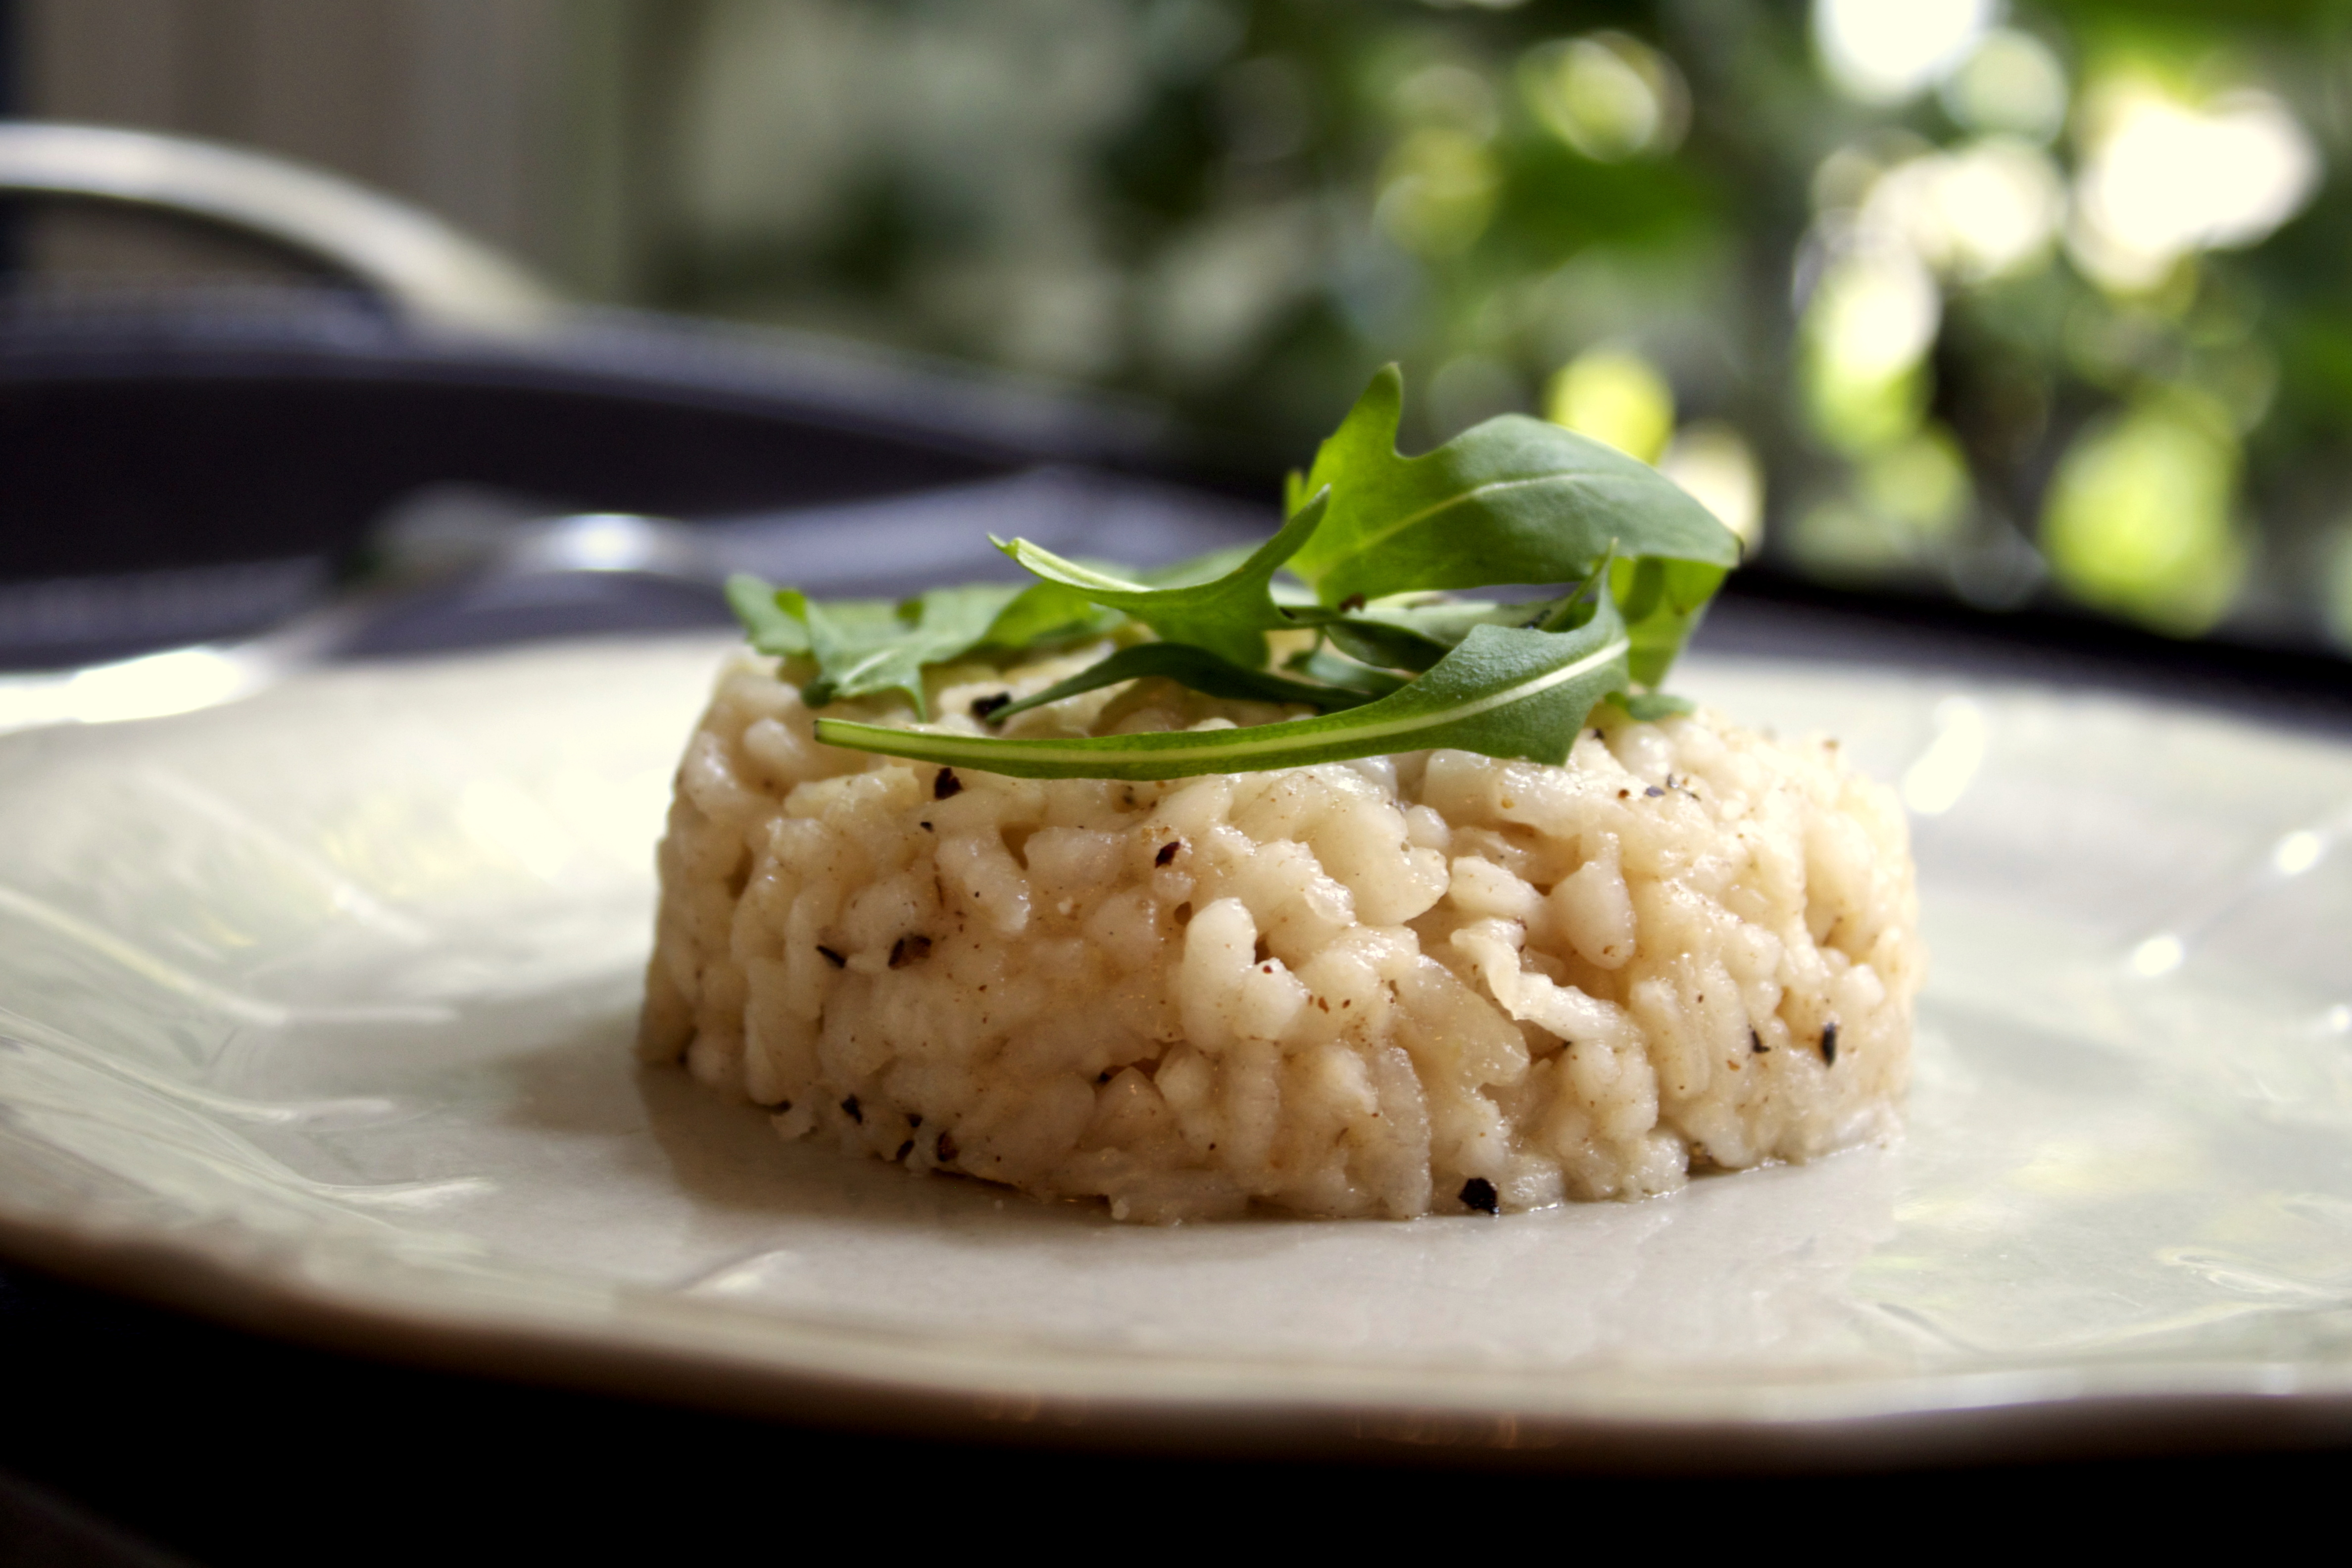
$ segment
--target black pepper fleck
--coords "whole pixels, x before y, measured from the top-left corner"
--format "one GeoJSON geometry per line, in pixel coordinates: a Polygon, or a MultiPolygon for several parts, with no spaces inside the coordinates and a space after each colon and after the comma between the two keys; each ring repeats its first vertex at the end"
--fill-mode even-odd
{"type": "Polygon", "coordinates": [[[903,1162],[915,1147],[915,1141],[910,1138],[904,1141],[893,1156],[893,1160],[903,1162]]]}
{"type": "Polygon", "coordinates": [[[934,825],[930,822],[927,820],[919,822],[919,826],[926,831],[935,831],[934,825]]]}
{"type": "Polygon", "coordinates": [[[907,1119],[910,1129],[919,1129],[923,1121],[921,1114],[909,1112],[907,1119]]]}
{"type": "Polygon", "coordinates": [[[938,1136],[935,1145],[935,1160],[943,1164],[951,1163],[958,1157],[959,1148],[950,1132],[943,1130],[938,1136]]]}
{"type": "Polygon", "coordinates": [[[899,938],[894,944],[888,961],[888,967],[897,969],[922,961],[929,955],[932,946],[931,940],[926,935],[908,935],[899,938]]]}
{"type": "Polygon", "coordinates": [[[960,780],[952,769],[941,767],[935,777],[932,793],[935,800],[945,800],[960,793],[963,787],[960,780]]]}
{"type": "Polygon", "coordinates": [[[862,1125],[863,1119],[862,1110],[857,1097],[851,1095],[839,1103],[841,1110],[855,1122],[862,1125]]]}
{"type": "Polygon", "coordinates": [[[1154,857],[1154,864],[1158,867],[1166,867],[1171,864],[1181,847],[1181,840],[1174,840],[1161,847],[1154,857]]]}
{"type": "Polygon", "coordinates": [[[984,721],[990,720],[998,711],[1010,704],[1013,699],[1010,691],[1005,691],[973,699],[969,706],[973,718],[984,721]]]}
{"type": "Polygon", "coordinates": [[[1761,1041],[1759,1033],[1752,1026],[1749,1031],[1751,1049],[1751,1054],[1766,1054],[1769,1048],[1761,1041]]]}
{"type": "Polygon", "coordinates": [[[1654,798],[1661,797],[1665,793],[1662,788],[1654,785],[1645,787],[1643,794],[1648,797],[1654,798]]]}
{"type": "Polygon", "coordinates": [[[1459,1194],[1459,1201],[1468,1209],[1491,1215],[1497,1214],[1499,1209],[1499,1195],[1494,1184],[1486,1178],[1473,1177],[1465,1182],[1459,1194]]]}
{"type": "Polygon", "coordinates": [[[837,969],[845,966],[845,959],[844,955],[828,946],[819,945],[816,950],[825,960],[837,969]]]}
{"type": "Polygon", "coordinates": [[[1825,1064],[1833,1065],[1836,1058],[1838,1045],[1839,1025],[1833,1020],[1824,1025],[1820,1042],[1821,1051],[1825,1064]]]}

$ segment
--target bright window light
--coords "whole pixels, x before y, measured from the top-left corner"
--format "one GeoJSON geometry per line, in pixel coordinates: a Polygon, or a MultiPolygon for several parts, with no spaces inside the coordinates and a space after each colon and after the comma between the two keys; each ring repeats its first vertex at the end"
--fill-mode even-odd
{"type": "Polygon", "coordinates": [[[2260,90],[2234,93],[2204,109],[2185,106],[2146,83],[2126,82],[2104,89],[2090,113],[2087,153],[2076,186],[2074,255],[2095,279],[2120,291],[2144,289],[2162,280],[2180,256],[2202,248],[2242,247],[2260,241],[2304,207],[2315,189],[2321,171],[2318,154],[2309,136],[2280,100],[2260,90]]]}
{"type": "Polygon", "coordinates": [[[2068,87],[2063,68],[2046,45],[2027,33],[2000,27],[1986,34],[1962,66],[1944,81],[1941,92],[1945,106],[1958,121],[1979,133],[2020,135],[2037,142],[2048,142],[2063,128],[2068,107],[2068,87]]]}
{"type": "Polygon", "coordinates": [[[1996,18],[1996,0],[1814,0],[1813,21],[1817,47],[1832,80],[1848,94],[1865,102],[1891,104],[1913,98],[1963,62],[1996,18]]]}
{"type": "Polygon", "coordinates": [[[2058,233],[2066,205],[2063,178],[2046,152],[2021,139],[1999,136],[1948,153],[1916,158],[1885,173],[1872,188],[1861,215],[1864,227],[1900,241],[1938,270],[1975,282],[2027,269],[2046,255],[2058,233]]]}

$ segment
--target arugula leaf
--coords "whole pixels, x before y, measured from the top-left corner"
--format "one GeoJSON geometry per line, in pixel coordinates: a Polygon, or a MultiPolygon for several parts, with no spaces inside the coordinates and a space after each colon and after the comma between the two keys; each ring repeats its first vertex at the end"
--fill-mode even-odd
{"type": "Polygon", "coordinates": [[[1694,712],[1696,705],[1685,698],[1663,693],[1612,694],[1608,700],[1639,721],[1653,722],[1694,712]]]}
{"type": "Polygon", "coordinates": [[[804,625],[820,673],[803,690],[804,700],[812,707],[895,690],[908,694],[919,717],[928,717],[922,693],[921,668],[926,657],[952,657],[952,652],[938,648],[933,639],[924,639],[898,606],[877,601],[848,601],[819,605],[796,590],[782,589],[775,596],[780,608],[804,625]]]}
{"type": "MultiPolygon", "coordinates": [[[[1205,584],[1231,574],[1256,554],[1263,545],[1240,544],[1222,547],[1174,563],[1134,571],[1129,574],[1139,583],[1155,588],[1181,587],[1205,584]]],[[[1282,589],[1277,585],[1273,590],[1278,603],[1282,602],[1282,589]]],[[[1311,595],[1306,595],[1305,603],[1313,603],[1311,595]]],[[[1298,591],[1292,585],[1294,595],[1298,591]]]]}
{"type": "Polygon", "coordinates": [[[1630,661],[1634,680],[1654,688],[1663,682],[1674,660],[1696,629],[1706,605],[1727,574],[1725,569],[1701,563],[1654,558],[1617,562],[1612,571],[1612,589],[1629,626],[1633,649],[1630,661]]]}
{"type": "Polygon", "coordinates": [[[985,643],[1003,612],[1026,591],[1016,585],[983,584],[934,590],[895,605],[884,600],[812,601],[796,589],[775,589],[749,574],[736,574],[727,584],[728,597],[758,651],[780,656],[812,655],[818,665],[817,677],[803,688],[803,700],[811,707],[896,690],[908,696],[919,717],[929,717],[920,674],[924,666],[958,658],[985,643]]]}
{"type": "Polygon", "coordinates": [[[1075,591],[1059,584],[1039,581],[1022,588],[996,615],[982,638],[983,645],[1015,650],[1110,634],[1126,622],[1124,614],[1093,605],[1075,591]]]}
{"type": "Polygon", "coordinates": [[[1423,671],[1431,668],[1478,625],[1525,626],[1541,622],[1556,607],[1554,602],[1496,605],[1487,601],[1452,601],[1374,606],[1325,624],[1322,628],[1334,644],[1357,659],[1385,668],[1423,671]]]}
{"type": "Polygon", "coordinates": [[[1023,539],[996,542],[1008,555],[1045,581],[1066,588],[1090,603],[1124,611],[1166,641],[1206,649],[1238,666],[1263,667],[1268,656],[1264,632],[1297,624],[1276,601],[1272,589],[1273,574],[1310,539],[1326,516],[1326,499],[1319,496],[1296,512],[1274,536],[1224,573],[1202,582],[1155,586],[1069,561],[1023,539]]]}
{"type": "Polygon", "coordinates": [[[1663,557],[1728,569],[1738,562],[1738,539],[1705,508],[1651,468],[1613,448],[1544,421],[1514,415],[1490,419],[1422,457],[1407,458],[1395,450],[1403,388],[1394,365],[1380,371],[1303,478],[1288,486],[1293,496],[1329,490],[1328,516],[1289,562],[1327,606],[1403,592],[1580,581],[1612,546],[1625,558],[1663,557]]]}
{"type": "Polygon", "coordinates": [[[1367,693],[1337,686],[1311,684],[1235,665],[1205,649],[1177,643],[1148,642],[1121,648],[1076,675],[991,713],[990,721],[996,723],[1027,710],[1123,681],[1154,676],[1171,679],[1190,689],[1216,698],[1309,705],[1327,711],[1356,706],[1369,700],[1367,693]]]}
{"type": "Polygon", "coordinates": [[[1589,623],[1566,632],[1480,625],[1425,674],[1389,696],[1344,711],[1253,727],[1073,739],[977,737],[907,730],[821,718],[814,728],[820,742],[1018,776],[1146,780],[1298,766],[1393,752],[1451,746],[1492,756],[1562,763],[1593,704],[1627,685],[1630,640],[1612,603],[1604,595],[1589,623]]]}
{"type": "Polygon", "coordinates": [[[1375,667],[1334,653],[1319,646],[1293,656],[1285,665],[1316,681],[1359,693],[1369,698],[1384,697],[1406,685],[1406,680],[1388,668],[1375,667]]]}
{"type": "Polygon", "coordinates": [[[779,657],[793,657],[811,652],[806,626],[780,607],[775,586],[750,574],[735,573],[726,580],[725,595],[731,610],[746,629],[748,640],[757,652],[779,657]]]}
{"type": "Polygon", "coordinates": [[[888,691],[904,692],[924,717],[923,670],[988,647],[1010,652],[1104,636],[1127,644],[1080,673],[1001,711],[1004,715],[1125,680],[1158,675],[1213,696],[1308,704],[1319,716],[1234,731],[1064,740],[948,736],[821,718],[817,736],[831,743],[1035,776],[1168,777],[1229,769],[1267,768],[1439,745],[1556,763],[1593,703],[1610,695],[1639,718],[1689,710],[1680,700],[1638,690],[1660,683],[1739,552],[1737,539],[1693,500],[1642,463],[1553,426],[1515,416],[1488,421],[1418,458],[1395,450],[1402,384],[1393,365],[1380,373],[1306,473],[1287,477],[1283,526],[1266,542],[1144,572],[1066,559],[1024,540],[995,542],[1038,579],[1026,586],[947,587],[902,602],[816,602],[744,576],[728,583],[729,601],[762,652],[814,658],[818,670],[803,693],[811,706],[888,691]],[[1527,605],[1452,600],[1447,591],[1512,583],[1580,583],[1563,598],[1527,605]],[[1285,661],[1295,679],[1269,669],[1269,631],[1312,628],[1317,644],[1285,661]]]}

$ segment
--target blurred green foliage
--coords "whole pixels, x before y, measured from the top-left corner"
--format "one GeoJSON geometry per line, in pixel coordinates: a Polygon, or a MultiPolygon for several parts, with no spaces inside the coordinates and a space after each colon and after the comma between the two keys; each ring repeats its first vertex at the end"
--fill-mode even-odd
{"type": "Polygon", "coordinates": [[[2054,594],[2166,631],[2352,640],[2352,274],[2341,169],[2352,153],[2352,4],[1938,0],[1682,0],[1585,5],[1475,0],[671,0],[651,57],[649,295],[671,306],[847,332],[1155,397],[1268,473],[1297,459],[1387,359],[1407,366],[1406,441],[1425,446],[1498,411],[1543,413],[1658,462],[1780,563],[1842,582],[1942,587],[1990,606],[2054,594]]]}

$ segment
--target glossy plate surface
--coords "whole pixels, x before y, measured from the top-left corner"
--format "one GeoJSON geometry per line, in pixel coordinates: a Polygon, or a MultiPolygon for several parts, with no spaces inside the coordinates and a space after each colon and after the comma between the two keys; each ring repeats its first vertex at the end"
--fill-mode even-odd
{"type": "Polygon", "coordinates": [[[1333,1450],[1400,1439],[1719,1460],[2023,1453],[2222,1419],[2323,1435],[2352,1429],[2352,746],[2125,700],[1790,664],[1695,660],[1677,684],[1754,723],[1832,733],[1913,804],[1931,970],[1906,1138],[1811,1165],[1708,1178],[1665,1200],[1401,1224],[1263,1221],[1156,1230],[775,1141],[761,1117],[628,1058],[667,778],[721,647],[700,640],[586,644],[320,675],[206,713],[0,737],[0,1245],[16,1256],[281,1332],[529,1375],[952,1435],[1041,1423],[1064,1438],[1333,1450]]]}

